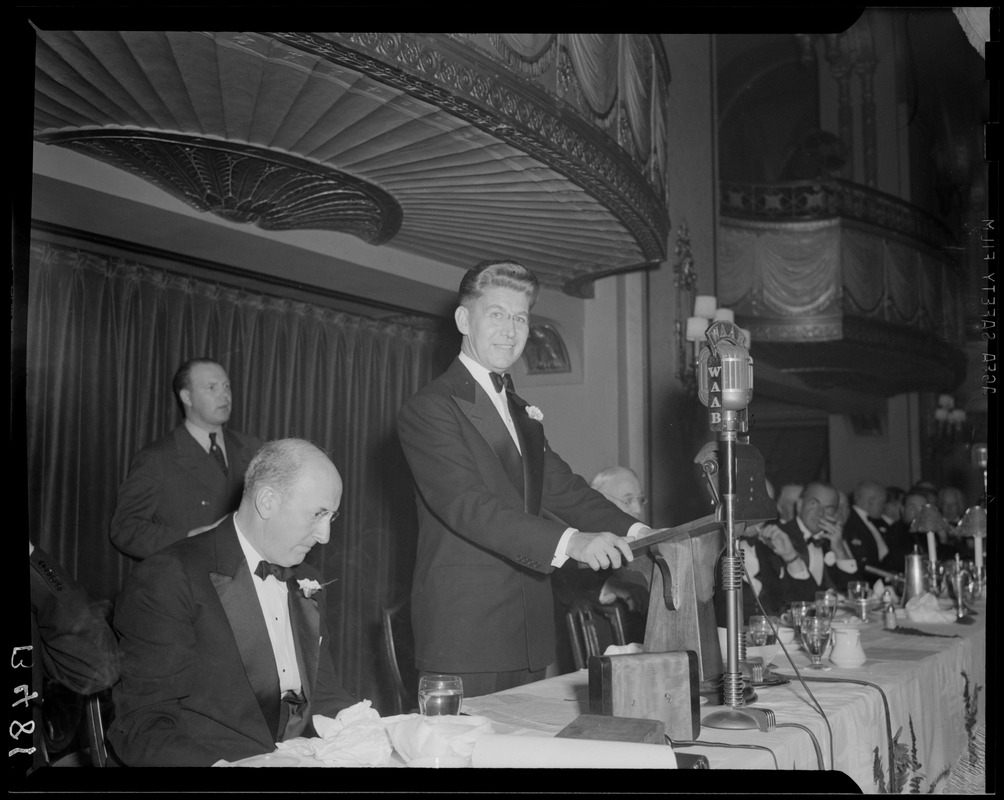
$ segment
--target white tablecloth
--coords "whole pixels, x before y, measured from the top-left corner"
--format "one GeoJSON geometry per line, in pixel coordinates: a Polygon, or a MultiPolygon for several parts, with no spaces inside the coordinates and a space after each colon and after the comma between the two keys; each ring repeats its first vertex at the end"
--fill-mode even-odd
{"type": "MultiPolygon", "coordinates": [[[[680,752],[706,754],[713,769],[747,769],[818,770],[817,743],[826,769],[843,771],[866,793],[939,791],[946,781],[948,769],[964,751],[977,721],[985,720],[986,603],[979,603],[973,625],[900,623],[900,632],[884,631],[878,621],[861,626],[861,641],[868,659],[863,666],[851,669],[832,667],[824,673],[805,669],[809,661],[804,651],[788,645],[788,651],[807,684],[801,685],[782,654],[773,660],[779,671],[792,679],[789,685],[758,687],[756,705],[772,709],[778,726],[770,732],[702,728],[699,742],[733,745],[729,748],[706,744],[676,749],[680,752]],[[895,773],[891,773],[886,715],[882,692],[888,701],[891,730],[896,742],[895,773]],[[828,727],[812,703],[810,692],[823,710],[833,733],[832,750],[828,727]],[[902,628],[913,628],[929,636],[903,632],[902,628]],[[845,681],[863,681],[875,687],[845,681]]],[[[465,700],[465,711],[487,717],[525,735],[554,735],[581,714],[589,713],[587,669],[491,695],[465,700]]],[[[715,706],[702,706],[702,719],[715,710],[715,706]]]]}

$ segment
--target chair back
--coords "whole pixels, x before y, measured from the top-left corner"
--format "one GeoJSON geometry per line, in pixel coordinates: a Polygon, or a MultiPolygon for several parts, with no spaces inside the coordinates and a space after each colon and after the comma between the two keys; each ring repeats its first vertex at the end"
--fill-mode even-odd
{"type": "Polygon", "coordinates": [[[417,694],[418,674],[415,665],[415,648],[410,616],[411,612],[410,600],[404,600],[382,609],[382,629],[385,652],[394,687],[394,713],[399,714],[410,712],[417,707],[417,694]]]}
{"type": "Polygon", "coordinates": [[[602,655],[597,621],[601,619],[606,620],[609,624],[614,645],[627,645],[622,602],[618,601],[608,606],[589,601],[578,601],[566,614],[566,621],[573,654],[573,659],[577,670],[587,668],[589,657],[602,655]]]}

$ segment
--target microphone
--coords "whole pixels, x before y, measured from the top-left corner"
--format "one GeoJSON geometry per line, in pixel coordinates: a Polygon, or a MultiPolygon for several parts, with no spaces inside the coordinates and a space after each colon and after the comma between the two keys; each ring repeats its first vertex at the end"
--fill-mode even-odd
{"type": "Polygon", "coordinates": [[[749,354],[745,335],[736,324],[725,321],[717,321],[708,328],[706,335],[708,346],[701,352],[698,372],[700,401],[711,410],[712,424],[719,420],[715,420],[716,409],[720,409],[730,417],[747,407],[752,398],[753,382],[752,359],[749,354]]]}

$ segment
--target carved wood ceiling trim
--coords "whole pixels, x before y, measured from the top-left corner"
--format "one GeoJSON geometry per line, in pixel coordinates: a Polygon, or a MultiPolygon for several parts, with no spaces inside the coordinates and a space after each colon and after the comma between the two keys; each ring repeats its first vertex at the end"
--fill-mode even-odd
{"type": "Polygon", "coordinates": [[[434,42],[421,34],[399,33],[353,33],[259,32],[265,36],[366,75],[442,109],[538,159],[582,187],[614,214],[636,238],[645,260],[663,261],[670,224],[668,213],[659,197],[625,154],[601,132],[555,106],[554,99],[515,76],[499,73],[493,62],[464,45],[439,36],[434,42]]]}
{"type": "Polygon", "coordinates": [[[38,136],[41,141],[66,147],[123,169],[154,184],[190,206],[233,222],[253,224],[265,230],[324,229],[351,234],[372,245],[384,244],[398,232],[402,219],[401,207],[391,195],[366,181],[291,155],[239,143],[214,141],[197,136],[139,131],[103,130],[66,132],[38,136]]]}

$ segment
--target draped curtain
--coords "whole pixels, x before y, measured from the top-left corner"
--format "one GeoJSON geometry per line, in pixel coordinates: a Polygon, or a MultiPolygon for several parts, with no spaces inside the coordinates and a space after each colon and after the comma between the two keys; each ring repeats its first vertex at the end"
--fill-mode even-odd
{"type": "Polygon", "coordinates": [[[268,439],[294,436],[309,439],[328,452],[345,481],[341,512],[327,545],[314,548],[309,559],[331,583],[323,593],[328,604],[332,654],[347,689],[379,708],[390,709],[379,631],[380,608],[410,591],[416,531],[411,478],[395,435],[396,414],[405,400],[433,377],[442,337],[432,327],[384,322],[263,293],[231,287],[118,258],[36,240],[30,247],[26,383],[28,516],[31,539],[63,563],[97,599],[114,600],[133,563],[112,548],[108,535],[118,489],[135,452],[182,421],[169,386],[175,370],[188,357],[207,355],[220,361],[229,373],[235,400],[230,426],[268,439]]]}

